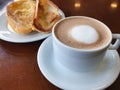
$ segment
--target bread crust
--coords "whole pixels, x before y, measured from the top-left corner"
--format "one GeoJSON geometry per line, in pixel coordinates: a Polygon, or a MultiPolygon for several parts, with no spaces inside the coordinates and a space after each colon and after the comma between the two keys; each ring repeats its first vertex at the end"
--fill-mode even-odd
{"type": "Polygon", "coordinates": [[[37,14],[34,20],[33,25],[38,32],[40,31],[41,33],[41,31],[44,32],[51,32],[52,30],[53,25],[60,19],[61,19],[61,17],[58,11],[59,9],[52,1],[48,0],[38,0],[38,5],[37,14]]]}
{"type": "Polygon", "coordinates": [[[27,34],[31,32],[32,32],[33,20],[35,16],[35,13],[36,5],[35,1],[31,1],[27,3],[30,4],[29,3],[31,4],[29,5],[33,7],[32,11],[33,9],[32,16],[27,15],[29,16],[27,17],[28,16],[24,17],[20,16],[22,14],[27,14],[23,11],[22,13],[22,10],[24,10],[24,8],[22,8],[22,4],[26,3],[28,2],[25,0],[26,1],[23,0],[22,1],[18,1],[10,3],[7,7],[6,15],[7,17],[8,23],[14,31],[20,34],[27,34]]]}
{"type": "Polygon", "coordinates": [[[60,19],[61,19],[61,17],[58,11],[59,9],[52,1],[48,0],[17,0],[11,3],[7,6],[6,15],[8,20],[8,24],[10,25],[13,30],[14,31],[20,34],[27,34],[33,31],[34,30],[38,31],[39,32],[48,32],[48,33],[52,31],[52,28],[55,23],[60,19]],[[26,4],[26,5],[25,7],[24,3],[27,3],[28,2],[28,5],[26,4]],[[29,8],[32,8],[30,12],[29,9],[29,8]],[[26,6],[28,6],[30,6],[28,7],[26,6]],[[28,9],[28,13],[27,11],[28,9]],[[29,16],[30,15],[32,16],[29,16]]]}

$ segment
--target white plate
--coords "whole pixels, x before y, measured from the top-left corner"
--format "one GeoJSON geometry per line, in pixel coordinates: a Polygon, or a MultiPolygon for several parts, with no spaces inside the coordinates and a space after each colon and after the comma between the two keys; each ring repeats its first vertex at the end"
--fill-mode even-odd
{"type": "Polygon", "coordinates": [[[49,81],[56,86],[62,89],[69,90],[101,90],[106,88],[112,84],[117,78],[119,74],[120,70],[120,61],[119,56],[116,50],[108,50],[105,57],[103,61],[100,65],[95,71],[83,72],[76,72],[69,70],[66,68],[62,66],[53,59],[53,53],[52,42],[52,38],[50,37],[43,42],[38,51],[37,59],[38,63],[38,65],[42,73],[47,79],[49,81]]]}
{"type": "MultiPolygon", "coordinates": [[[[1,14],[0,19],[0,39],[11,42],[18,43],[24,43],[31,42],[43,39],[49,36],[50,34],[51,36],[51,33],[47,33],[41,32],[40,33],[36,32],[35,31],[30,33],[30,34],[25,35],[21,35],[12,31],[11,29],[10,31],[10,27],[8,30],[7,20],[5,14],[5,10],[3,14],[1,14]]],[[[65,15],[64,14],[60,9],[59,12],[63,19],[64,17],[65,19],[65,15]]]]}

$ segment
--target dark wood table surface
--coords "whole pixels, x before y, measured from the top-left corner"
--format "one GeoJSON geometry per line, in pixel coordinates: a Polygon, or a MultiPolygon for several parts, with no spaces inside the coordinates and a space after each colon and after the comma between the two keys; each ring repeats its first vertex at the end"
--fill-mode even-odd
{"type": "MultiPolygon", "coordinates": [[[[46,78],[42,75],[37,64],[37,52],[39,47],[44,40],[36,41],[36,42],[20,44],[7,42],[2,40],[0,40],[0,90],[60,90],[60,89],[56,87],[46,80],[46,78]]],[[[72,16],[79,15],[92,17],[97,19],[103,22],[110,28],[113,33],[120,33],[120,0],[52,0],[55,4],[59,6],[60,9],[64,12],[66,16],[72,16]]],[[[120,90],[120,75],[115,82],[110,86],[105,90],[120,90]]],[[[120,47],[118,50],[118,51],[120,55],[120,47]]]]}

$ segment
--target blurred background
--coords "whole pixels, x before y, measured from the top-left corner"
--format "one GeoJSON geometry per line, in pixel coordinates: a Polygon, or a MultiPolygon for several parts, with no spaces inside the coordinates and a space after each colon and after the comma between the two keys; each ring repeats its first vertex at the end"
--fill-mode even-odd
{"type": "Polygon", "coordinates": [[[7,4],[11,1],[14,1],[12,0],[0,0],[0,10],[2,10],[5,6],[7,4]]]}

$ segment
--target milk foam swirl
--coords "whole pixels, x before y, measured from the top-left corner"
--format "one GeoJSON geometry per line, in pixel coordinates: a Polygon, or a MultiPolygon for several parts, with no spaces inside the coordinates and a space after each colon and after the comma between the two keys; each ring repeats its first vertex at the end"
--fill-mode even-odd
{"type": "Polygon", "coordinates": [[[88,25],[79,25],[81,26],[76,26],[72,28],[68,34],[71,35],[72,38],[77,41],[82,43],[91,44],[97,41],[99,37],[99,36],[96,30],[92,27],[88,25]]]}

